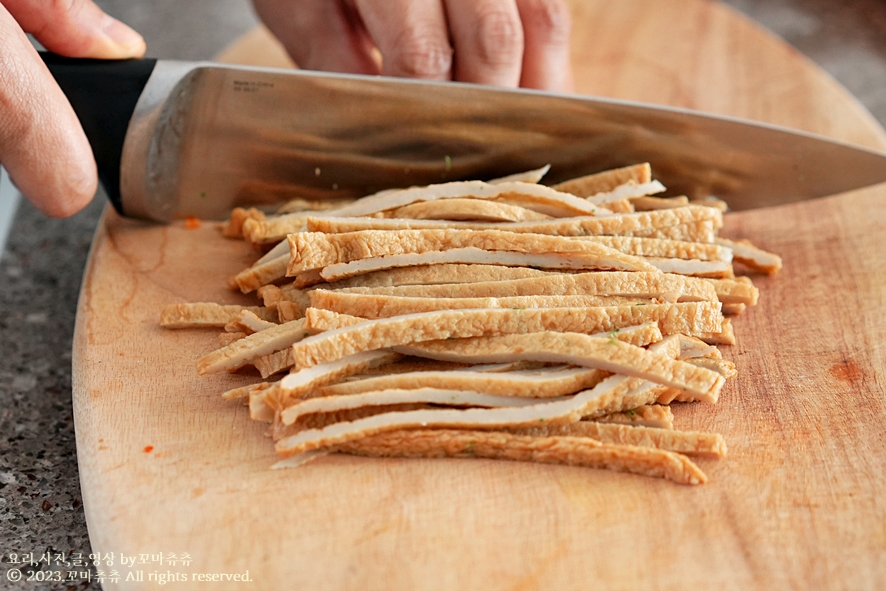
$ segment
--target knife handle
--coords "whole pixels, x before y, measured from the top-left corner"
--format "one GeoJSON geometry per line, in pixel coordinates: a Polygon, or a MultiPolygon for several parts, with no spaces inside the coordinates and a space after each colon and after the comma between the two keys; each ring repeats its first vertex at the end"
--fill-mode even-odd
{"type": "Polygon", "coordinates": [[[73,107],[90,143],[97,165],[99,177],[114,207],[121,212],[120,174],[122,150],[129,122],[156,63],[155,59],[109,60],[62,57],[48,52],[40,52],[41,57],[73,107]]]}

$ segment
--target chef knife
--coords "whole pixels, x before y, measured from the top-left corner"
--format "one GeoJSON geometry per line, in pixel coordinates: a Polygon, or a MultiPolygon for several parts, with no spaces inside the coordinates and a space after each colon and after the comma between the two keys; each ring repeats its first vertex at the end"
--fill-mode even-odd
{"type": "Polygon", "coordinates": [[[185,215],[220,220],[235,206],[261,206],[297,197],[322,199],[355,198],[383,189],[454,180],[491,178],[552,164],[547,183],[619,166],[650,161],[656,177],[674,194],[721,197],[737,210],[784,204],[886,182],[886,154],[786,128],[669,107],[593,97],[496,88],[475,85],[164,60],[107,61],[63,58],[43,53],[44,60],[77,113],[92,146],[103,184],[115,208],[123,215],[165,222],[185,215]]]}

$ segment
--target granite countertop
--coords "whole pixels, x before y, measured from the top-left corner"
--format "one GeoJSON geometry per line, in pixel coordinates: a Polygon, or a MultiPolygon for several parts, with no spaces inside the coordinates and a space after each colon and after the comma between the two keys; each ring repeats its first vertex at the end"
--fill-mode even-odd
{"type": "MultiPolygon", "coordinates": [[[[100,194],[86,210],[67,220],[51,220],[39,214],[27,203],[21,204],[0,263],[0,555],[6,563],[10,553],[40,555],[46,552],[88,555],[90,551],[79,486],[71,402],[71,345],[79,286],[95,226],[106,199],[100,194]]],[[[886,124],[886,4],[880,0],[732,0],[728,2],[779,34],[829,71],[866,105],[881,123],[886,124]]],[[[168,58],[208,59],[257,22],[246,0],[98,0],[99,5],[144,33],[152,56],[168,58]]],[[[100,589],[98,582],[83,579],[51,583],[10,583],[0,574],[0,589],[100,589]]]]}

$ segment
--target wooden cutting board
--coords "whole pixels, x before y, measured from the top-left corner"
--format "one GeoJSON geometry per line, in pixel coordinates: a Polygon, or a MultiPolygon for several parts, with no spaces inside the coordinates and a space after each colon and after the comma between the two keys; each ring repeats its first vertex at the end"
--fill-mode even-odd
{"type": "MultiPolygon", "coordinates": [[[[118,565],[120,588],[160,588],[149,573],[248,573],[252,582],[175,582],[171,588],[328,589],[886,589],[886,397],[886,186],[821,200],[727,216],[728,234],[746,237],[783,255],[786,268],[775,277],[758,279],[762,303],[736,320],[738,346],[723,349],[740,370],[717,405],[684,405],[675,409],[678,427],[721,432],[730,446],[726,459],[700,462],[711,482],[695,488],[637,476],[577,468],[476,460],[410,460],[327,457],[296,470],[271,471],[272,445],[242,407],[220,400],[217,393],[243,382],[243,376],[197,377],[193,360],[214,346],[214,332],[165,332],[156,325],[165,304],[192,301],[244,301],[223,286],[227,277],[251,262],[254,255],[240,242],[219,240],[213,228],[160,227],[122,219],[108,210],[97,232],[80,299],[74,347],[74,405],[82,490],[92,544],[96,552],[190,554],[189,566],[150,562],[131,569],[118,565]],[[143,582],[125,582],[126,574],[141,569],[143,582]]],[[[851,96],[798,53],[721,4],[698,0],[584,0],[575,2],[574,60],[578,91],[684,106],[783,124],[874,147],[886,147],[886,134],[851,96]]],[[[260,30],[228,53],[228,59],[272,60],[273,48],[260,30]]]]}

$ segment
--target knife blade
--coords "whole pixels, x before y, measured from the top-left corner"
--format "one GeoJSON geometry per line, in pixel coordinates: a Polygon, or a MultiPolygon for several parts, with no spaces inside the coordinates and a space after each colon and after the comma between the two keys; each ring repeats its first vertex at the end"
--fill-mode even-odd
{"type": "Polygon", "coordinates": [[[547,183],[634,163],[650,162],[656,177],[675,195],[717,196],[739,211],[821,197],[886,181],[886,153],[880,152],[781,127],[676,108],[610,99],[475,85],[164,60],[101,61],[42,56],[78,114],[95,153],[100,176],[114,206],[124,215],[164,222],[187,215],[221,220],[235,206],[262,206],[299,196],[317,199],[359,197],[383,189],[455,180],[491,178],[552,164],[547,183]]]}

